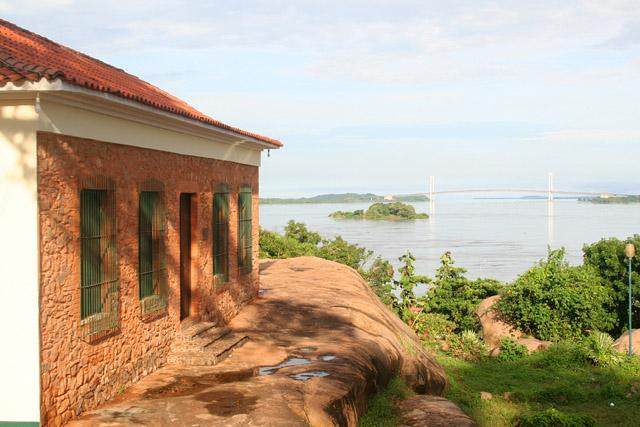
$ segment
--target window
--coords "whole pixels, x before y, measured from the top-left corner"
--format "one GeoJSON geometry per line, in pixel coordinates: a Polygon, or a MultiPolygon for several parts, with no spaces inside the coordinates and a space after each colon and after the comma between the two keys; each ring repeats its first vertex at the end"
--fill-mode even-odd
{"type": "Polygon", "coordinates": [[[166,253],[165,249],[166,233],[162,184],[155,182],[146,182],[141,188],[139,199],[139,293],[142,315],[146,315],[163,309],[167,306],[166,287],[166,253]]]}
{"type": "Polygon", "coordinates": [[[94,337],[110,331],[118,326],[118,270],[116,250],[115,189],[113,182],[109,178],[95,177],[85,179],[81,182],[80,199],[80,243],[81,265],[80,301],[81,335],[94,337]]]}
{"type": "Polygon", "coordinates": [[[238,265],[241,274],[249,274],[252,270],[252,192],[251,187],[246,185],[241,187],[238,197],[238,265]]]}
{"type": "Polygon", "coordinates": [[[229,191],[227,185],[221,184],[214,188],[213,207],[213,222],[212,226],[213,230],[213,274],[223,282],[229,281],[228,268],[229,225],[229,191]]]}

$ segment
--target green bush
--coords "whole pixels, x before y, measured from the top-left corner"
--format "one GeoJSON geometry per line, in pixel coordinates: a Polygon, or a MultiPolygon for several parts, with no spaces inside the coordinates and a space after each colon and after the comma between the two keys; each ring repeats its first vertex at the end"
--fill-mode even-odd
{"type": "Polygon", "coordinates": [[[622,353],[618,352],[614,345],[614,340],[608,334],[594,330],[584,341],[583,345],[586,358],[597,366],[609,366],[616,365],[623,361],[624,357],[622,353]]]}
{"type": "MultiPolygon", "coordinates": [[[[636,248],[640,249],[640,235],[636,234],[625,241],[615,238],[603,239],[597,242],[583,247],[584,259],[584,264],[593,267],[602,279],[604,284],[611,294],[613,301],[613,310],[617,316],[617,321],[611,330],[602,329],[617,336],[621,334],[626,327],[628,316],[628,298],[627,294],[628,278],[628,261],[625,255],[624,245],[629,242],[635,244],[636,248]]],[[[640,328],[640,286],[633,286],[633,328],[640,328]]],[[[640,284],[640,257],[636,256],[632,261],[632,280],[634,284],[640,284]]]]}
{"type": "Polygon", "coordinates": [[[470,330],[466,330],[459,334],[455,334],[450,337],[449,344],[449,353],[453,356],[468,361],[476,361],[486,356],[487,352],[486,347],[484,343],[477,334],[476,332],[470,330]]]}
{"type": "Polygon", "coordinates": [[[448,319],[449,318],[445,315],[437,313],[424,312],[419,315],[414,325],[415,332],[422,338],[426,340],[442,340],[446,339],[453,334],[453,332],[456,328],[456,324],[448,319]]]}
{"type": "Polygon", "coordinates": [[[456,324],[456,331],[469,330],[480,331],[479,321],[475,312],[480,301],[485,298],[497,294],[502,286],[500,282],[490,279],[479,279],[472,281],[465,277],[466,269],[454,266],[454,261],[450,252],[446,252],[440,258],[441,264],[436,273],[436,278],[426,296],[426,307],[429,312],[445,315],[456,324]]]}
{"type": "Polygon", "coordinates": [[[615,323],[616,315],[609,311],[612,301],[612,296],[605,287],[596,271],[590,266],[570,266],[565,260],[565,250],[550,251],[547,259],[541,261],[522,275],[510,286],[506,287],[502,298],[496,305],[499,312],[511,323],[524,332],[545,340],[557,341],[562,339],[579,338],[591,330],[610,330],[615,323]]]}
{"type": "Polygon", "coordinates": [[[500,351],[497,357],[498,360],[505,361],[514,361],[522,358],[528,355],[528,351],[527,347],[521,344],[514,339],[510,337],[502,337],[500,343],[500,351]]]}
{"type": "Polygon", "coordinates": [[[595,426],[595,422],[593,418],[587,415],[579,414],[567,414],[553,408],[550,408],[544,411],[532,414],[521,416],[518,425],[521,427],[590,427],[595,426]]]}
{"type": "Polygon", "coordinates": [[[399,258],[403,265],[399,269],[400,275],[399,279],[393,282],[394,289],[399,293],[399,297],[394,305],[395,311],[403,321],[413,327],[418,315],[424,311],[423,301],[415,295],[415,288],[420,285],[426,285],[430,283],[431,279],[425,276],[415,274],[415,268],[413,264],[416,258],[409,252],[399,258]]]}
{"type": "Polygon", "coordinates": [[[369,284],[380,300],[385,304],[389,306],[392,306],[398,301],[393,293],[393,283],[394,269],[390,262],[385,260],[378,256],[371,265],[368,270],[362,273],[363,277],[369,284]]]}

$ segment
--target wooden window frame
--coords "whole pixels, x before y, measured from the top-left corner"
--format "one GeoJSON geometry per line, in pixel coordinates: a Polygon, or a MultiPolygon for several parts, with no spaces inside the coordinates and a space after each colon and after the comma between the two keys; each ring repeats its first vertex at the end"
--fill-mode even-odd
{"type": "Polygon", "coordinates": [[[238,269],[241,274],[246,275],[251,273],[253,269],[253,211],[252,207],[253,203],[253,193],[250,185],[242,185],[238,193],[238,269]]]}
{"type": "Polygon", "coordinates": [[[215,282],[226,283],[229,281],[229,241],[230,223],[229,206],[230,200],[229,187],[223,182],[213,186],[212,209],[212,237],[213,273],[215,282]]]}
{"type": "Polygon", "coordinates": [[[79,178],[79,210],[80,214],[79,229],[80,263],[80,335],[90,340],[95,340],[111,334],[119,329],[119,270],[117,252],[117,228],[115,183],[112,178],[101,176],[79,178]],[[91,200],[98,201],[96,205],[90,206],[91,200]]]}
{"type": "Polygon", "coordinates": [[[138,203],[138,293],[142,319],[152,319],[166,313],[168,303],[167,286],[166,251],[166,242],[167,236],[166,224],[165,193],[163,183],[157,180],[147,180],[140,185],[138,203]],[[144,214],[147,209],[152,210],[150,219],[144,214]],[[151,256],[150,260],[143,259],[147,253],[151,256]],[[144,206],[145,202],[150,205],[144,206]]]}

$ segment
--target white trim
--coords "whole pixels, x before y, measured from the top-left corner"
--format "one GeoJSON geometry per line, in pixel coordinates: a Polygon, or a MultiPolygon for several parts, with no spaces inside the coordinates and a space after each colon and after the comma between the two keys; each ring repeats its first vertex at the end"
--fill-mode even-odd
{"type": "MultiPolygon", "coordinates": [[[[242,145],[246,148],[253,145],[255,149],[278,149],[280,146],[263,141],[196,120],[167,112],[128,99],[70,84],[57,79],[50,81],[43,78],[36,82],[23,81],[19,84],[10,82],[0,87],[0,92],[3,98],[10,94],[7,99],[26,99],[24,92],[40,93],[46,93],[49,100],[131,120],[136,120],[150,125],[219,141],[242,145]]],[[[30,98],[34,99],[35,95],[30,98]]]]}

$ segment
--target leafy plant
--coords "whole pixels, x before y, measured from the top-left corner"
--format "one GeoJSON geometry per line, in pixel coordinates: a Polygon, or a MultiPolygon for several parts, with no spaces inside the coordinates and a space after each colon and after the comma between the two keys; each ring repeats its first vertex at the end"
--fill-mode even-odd
{"type": "Polygon", "coordinates": [[[614,346],[614,340],[608,334],[597,331],[593,331],[584,342],[584,349],[587,359],[597,366],[610,366],[619,364],[624,358],[623,354],[617,351],[617,350],[614,346]]]}
{"type": "Polygon", "coordinates": [[[415,294],[415,288],[419,285],[427,285],[431,280],[429,277],[415,274],[415,268],[414,266],[415,258],[409,251],[398,259],[404,264],[399,268],[400,276],[399,280],[394,280],[394,287],[399,293],[399,298],[395,305],[396,312],[403,321],[413,327],[420,313],[424,311],[420,300],[415,294]]]}
{"type": "Polygon", "coordinates": [[[466,330],[459,334],[455,334],[450,337],[449,348],[450,355],[469,361],[476,361],[486,356],[487,351],[484,343],[477,334],[477,333],[471,330],[466,330]]]}
{"type": "Polygon", "coordinates": [[[480,279],[472,281],[464,276],[466,269],[454,266],[454,260],[450,252],[446,252],[440,257],[441,264],[437,271],[435,280],[426,297],[426,307],[429,312],[446,315],[456,326],[456,331],[469,330],[480,331],[480,326],[475,311],[480,301],[485,298],[497,294],[502,286],[499,281],[488,279],[480,279]]]}
{"type": "Polygon", "coordinates": [[[596,271],[590,266],[571,266],[566,262],[564,248],[549,252],[547,259],[541,261],[522,275],[510,286],[505,289],[503,297],[496,305],[499,312],[511,323],[524,332],[545,340],[558,340],[572,338],[579,338],[591,330],[610,330],[615,323],[616,315],[609,311],[613,297],[604,286],[596,271]]]}
{"type": "Polygon", "coordinates": [[[426,312],[419,315],[413,329],[418,335],[427,340],[442,340],[446,339],[453,334],[453,332],[456,328],[456,324],[448,319],[447,315],[436,313],[426,312]]]}
{"type": "Polygon", "coordinates": [[[497,359],[503,361],[513,361],[521,359],[528,355],[528,351],[527,347],[521,344],[514,339],[510,337],[502,337],[500,341],[500,351],[498,355],[497,354],[497,359]]]}
{"type": "Polygon", "coordinates": [[[391,307],[398,301],[393,293],[393,283],[394,269],[390,262],[385,260],[378,256],[367,270],[362,273],[363,277],[369,284],[380,300],[385,304],[391,307]]]}
{"type": "MultiPolygon", "coordinates": [[[[617,320],[612,329],[601,329],[618,336],[626,327],[628,304],[627,288],[628,284],[628,260],[625,255],[625,243],[634,243],[636,248],[640,248],[640,235],[636,234],[625,241],[615,238],[602,239],[595,243],[583,246],[584,264],[593,267],[601,278],[603,283],[610,293],[613,305],[612,311],[617,315],[617,320]]],[[[640,328],[640,286],[633,286],[633,328],[640,328]]],[[[636,256],[632,261],[632,282],[640,285],[640,257],[636,256]]]]}
{"type": "Polygon", "coordinates": [[[553,408],[546,409],[547,410],[532,414],[521,416],[518,425],[521,427],[590,427],[595,426],[595,421],[591,416],[580,414],[568,414],[553,408]]]}

